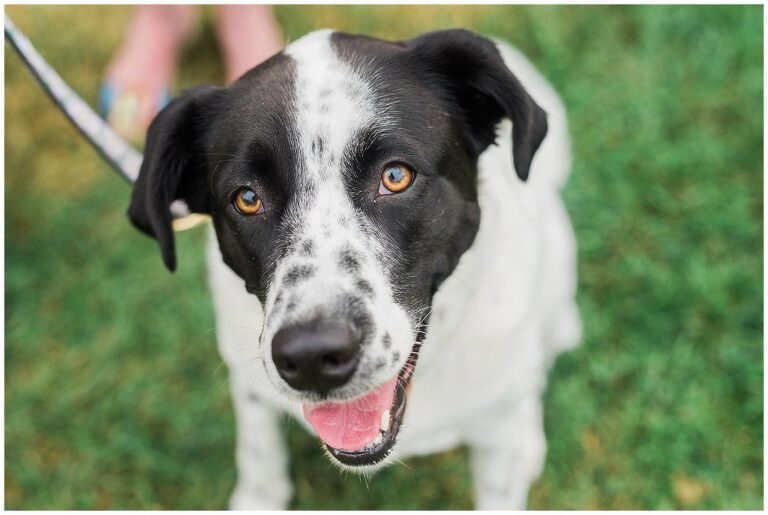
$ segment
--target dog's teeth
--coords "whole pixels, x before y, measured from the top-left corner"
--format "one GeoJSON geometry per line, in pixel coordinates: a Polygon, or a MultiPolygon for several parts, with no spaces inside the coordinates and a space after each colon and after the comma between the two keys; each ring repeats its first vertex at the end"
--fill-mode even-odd
{"type": "Polygon", "coordinates": [[[373,446],[379,445],[383,440],[383,434],[380,432],[376,438],[372,443],[373,446]]]}
{"type": "Polygon", "coordinates": [[[380,426],[381,430],[385,431],[389,428],[390,418],[390,414],[389,410],[385,410],[382,414],[381,419],[381,424],[380,426]]]}

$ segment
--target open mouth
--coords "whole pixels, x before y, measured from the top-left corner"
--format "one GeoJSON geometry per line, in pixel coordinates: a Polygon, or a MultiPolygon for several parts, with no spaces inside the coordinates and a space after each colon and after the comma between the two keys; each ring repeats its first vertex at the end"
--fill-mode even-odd
{"type": "Polygon", "coordinates": [[[405,411],[407,392],[413,373],[421,343],[417,341],[414,345],[406,363],[396,376],[375,390],[360,398],[344,403],[329,402],[303,406],[304,416],[317,433],[330,453],[342,464],[350,466],[364,466],[377,464],[389,455],[396,441],[405,411]]]}

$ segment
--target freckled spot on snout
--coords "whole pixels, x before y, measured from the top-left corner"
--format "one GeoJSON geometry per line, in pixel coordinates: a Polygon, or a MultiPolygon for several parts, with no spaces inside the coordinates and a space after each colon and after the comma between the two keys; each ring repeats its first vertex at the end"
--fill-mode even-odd
{"type": "Polygon", "coordinates": [[[326,144],[324,139],[319,136],[315,136],[312,141],[311,146],[311,150],[312,154],[320,158],[322,158],[325,151],[326,144]]]}
{"type": "Polygon", "coordinates": [[[385,359],[378,359],[375,364],[374,367],[375,370],[379,370],[385,367],[386,366],[386,362],[385,359]]]}
{"type": "Polygon", "coordinates": [[[375,325],[363,299],[361,297],[353,295],[344,295],[340,300],[339,312],[350,319],[361,334],[361,340],[365,345],[371,341],[371,337],[375,332],[375,325]]]}
{"type": "Polygon", "coordinates": [[[312,239],[308,239],[303,241],[300,248],[299,253],[300,255],[308,257],[314,255],[314,243],[312,239]]]}
{"type": "Polygon", "coordinates": [[[313,277],[316,272],[316,267],[309,265],[295,265],[287,271],[283,279],[284,286],[289,287],[294,286],[300,282],[313,277]]]}
{"type": "Polygon", "coordinates": [[[400,359],[400,353],[397,351],[395,351],[392,355],[392,363],[393,365],[397,363],[400,359]]]}
{"type": "Polygon", "coordinates": [[[361,256],[353,250],[349,248],[344,248],[339,252],[338,261],[338,266],[343,272],[352,273],[359,273],[361,266],[361,256]]]}
{"type": "Polygon", "coordinates": [[[382,342],[384,349],[388,349],[391,347],[392,343],[391,335],[387,332],[383,335],[382,340],[382,342]]]}
{"type": "Polygon", "coordinates": [[[365,303],[362,298],[354,295],[349,295],[347,294],[342,297],[340,302],[342,310],[347,314],[351,315],[355,315],[367,312],[366,308],[365,303]]]}
{"type": "Polygon", "coordinates": [[[358,279],[355,283],[356,288],[360,291],[360,293],[367,297],[374,297],[375,293],[373,288],[369,282],[363,279],[358,279]]]}

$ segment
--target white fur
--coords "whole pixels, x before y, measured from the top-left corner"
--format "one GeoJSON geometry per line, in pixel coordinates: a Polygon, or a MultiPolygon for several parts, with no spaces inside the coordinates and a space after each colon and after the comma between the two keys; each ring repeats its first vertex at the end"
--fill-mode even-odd
{"type": "MultiPolygon", "coordinates": [[[[297,250],[278,263],[273,283],[278,286],[270,288],[266,303],[267,322],[261,338],[261,353],[270,356],[272,337],[279,328],[294,320],[305,320],[319,310],[332,310],[332,303],[342,295],[355,292],[353,275],[339,271],[339,253],[346,248],[361,256],[362,274],[375,292],[374,299],[365,301],[370,312],[378,315],[375,332],[363,355],[355,376],[334,395],[339,399],[350,399],[365,393],[394,377],[405,364],[415,337],[415,321],[411,322],[407,313],[393,300],[393,293],[386,278],[397,260],[390,249],[375,237],[381,232],[356,211],[344,186],[341,159],[346,146],[359,129],[373,127],[385,132],[387,118],[376,109],[370,89],[357,73],[337,57],[330,45],[330,29],[309,34],[286,49],[296,66],[295,86],[297,102],[294,124],[299,128],[301,164],[296,172],[301,190],[307,189],[287,213],[288,222],[301,238],[313,242],[314,251],[311,256],[303,256],[297,250]],[[279,287],[282,278],[293,266],[311,265],[317,271],[312,277],[287,291],[279,287]],[[281,291],[297,304],[290,314],[273,309],[276,296],[281,291]],[[381,340],[385,332],[391,334],[391,349],[383,349],[381,340]],[[321,139],[323,143],[323,152],[313,151],[313,144],[321,139]],[[391,359],[395,351],[399,359],[391,359]]],[[[264,362],[268,376],[277,389],[296,398],[313,401],[312,395],[292,390],[279,376],[273,362],[267,358],[264,362]]]]}
{"type": "MultiPolygon", "coordinates": [[[[543,466],[546,445],[543,430],[541,398],[548,368],[557,354],[580,341],[580,320],[574,300],[576,286],[575,241],[560,195],[570,169],[570,149],[564,109],[556,93],[523,56],[503,43],[498,44],[506,63],[548,115],[549,132],[533,162],[530,181],[523,183],[516,176],[512,162],[510,121],[501,123],[498,143],[481,155],[479,173],[480,229],[473,244],[435,296],[430,325],[412,383],[407,410],[395,452],[398,458],[435,452],[466,442],[471,448],[478,508],[524,508],[529,487],[543,466]]],[[[220,351],[229,368],[238,426],[237,460],[239,476],[231,508],[282,508],[291,497],[286,462],[275,410],[288,411],[310,430],[296,401],[288,401],[264,344],[257,344],[265,316],[256,296],[246,293],[241,280],[223,262],[212,230],[208,246],[211,286],[215,301],[220,351]]],[[[314,130],[328,133],[329,149],[339,152],[352,129],[375,114],[366,99],[365,84],[333,56],[328,40],[330,32],[322,31],[298,40],[287,51],[298,62],[298,86],[307,103],[296,113],[305,130],[301,144],[307,156],[305,178],[318,186],[315,197],[309,197],[295,221],[314,239],[323,242],[322,256],[349,242],[375,262],[381,260],[383,249],[358,222],[343,228],[336,220],[354,214],[337,175],[327,172],[323,162],[312,160],[309,148],[314,130]],[[332,114],[318,112],[316,89],[325,84],[333,86],[332,114]]],[[[395,317],[396,345],[408,349],[414,336],[402,328],[413,327],[414,314],[398,312],[381,271],[366,268],[383,300],[380,307],[395,317]]],[[[307,283],[300,293],[308,306],[319,302],[345,279],[328,270],[307,283]]],[[[387,368],[378,382],[393,376],[403,362],[387,368]]],[[[289,256],[277,269],[278,278],[293,258],[289,256]]],[[[271,325],[261,339],[268,343],[271,325]]],[[[267,314],[274,298],[267,299],[267,314]]]]}

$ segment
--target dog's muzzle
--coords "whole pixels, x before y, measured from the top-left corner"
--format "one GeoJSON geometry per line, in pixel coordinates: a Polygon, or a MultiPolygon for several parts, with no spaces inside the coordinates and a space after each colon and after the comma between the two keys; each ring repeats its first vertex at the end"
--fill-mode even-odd
{"type": "Polygon", "coordinates": [[[303,404],[303,411],[305,418],[314,429],[332,456],[341,463],[350,467],[371,466],[381,462],[389,455],[396,442],[405,412],[407,394],[424,334],[422,331],[414,345],[406,363],[395,377],[363,396],[348,402],[328,402],[317,404],[303,404]]]}

